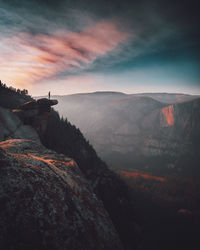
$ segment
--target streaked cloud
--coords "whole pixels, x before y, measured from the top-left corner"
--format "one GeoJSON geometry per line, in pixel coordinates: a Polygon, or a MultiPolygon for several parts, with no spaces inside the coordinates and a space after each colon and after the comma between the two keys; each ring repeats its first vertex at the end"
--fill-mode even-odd
{"type": "Polygon", "coordinates": [[[80,32],[75,32],[67,30],[59,30],[49,34],[42,34],[20,33],[16,35],[10,36],[0,41],[0,51],[1,57],[0,66],[1,76],[2,80],[6,79],[6,81],[13,82],[18,85],[23,86],[31,83],[35,83],[51,77],[55,77],[57,74],[64,73],[72,73],[86,69],[98,58],[105,56],[110,52],[116,49],[121,44],[125,43],[131,35],[128,33],[120,30],[116,21],[110,20],[104,20],[85,28],[80,32]]]}
{"type": "Polygon", "coordinates": [[[176,91],[193,93],[199,91],[200,86],[199,67],[199,43],[199,16],[197,6],[188,1],[175,0],[170,2],[166,0],[117,1],[113,0],[109,1],[105,0],[99,1],[83,0],[46,0],[42,1],[28,0],[0,0],[0,79],[7,84],[17,87],[30,89],[30,93],[34,94],[42,91],[46,92],[50,88],[55,92],[68,93],[85,91],[83,85],[87,91],[104,90],[116,90],[129,92],[140,91],[176,91]]]}

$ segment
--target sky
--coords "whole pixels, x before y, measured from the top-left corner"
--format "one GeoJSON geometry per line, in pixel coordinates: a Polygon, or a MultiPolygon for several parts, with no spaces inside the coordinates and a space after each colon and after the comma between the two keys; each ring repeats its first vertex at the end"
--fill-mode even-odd
{"type": "Polygon", "coordinates": [[[119,91],[127,93],[158,92],[200,94],[200,22],[197,1],[175,0],[136,0],[103,0],[99,1],[83,0],[0,0],[0,78],[3,83],[21,89],[27,89],[32,96],[46,95],[50,90],[52,95],[61,95],[85,92],[104,91],[119,91]]]}

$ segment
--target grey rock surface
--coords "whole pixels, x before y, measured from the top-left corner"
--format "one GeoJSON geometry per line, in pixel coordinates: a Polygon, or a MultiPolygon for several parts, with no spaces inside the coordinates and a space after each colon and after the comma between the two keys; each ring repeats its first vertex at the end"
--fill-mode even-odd
{"type": "Polygon", "coordinates": [[[76,163],[71,159],[47,149],[38,142],[29,140],[17,139],[14,139],[0,142],[0,226],[1,230],[0,237],[0,244],[3,249],[54,249],[58,250],[62,249],[79,250],[101,249],[114,250],[122,249],[121,243],[109,217],[103,206],[102,202],[97,199],[86,179],[83,176],[76,163]]]}
{"type": "Polygon", "coordinates": [[[18,117],[9,110],[4,108],[0,107],[0,141],[13,138],[19,139],[26,138],[24,139],[29,139],[39,141],[39,137],[35,130],[31,126],[25,125],[22,122],[18,117]]]}
{"type": "Polygon", "coordinates": [[[46,98],[41,98],[41,99],[29,101],[21,105],[16,109],[15,108],[12,112],[16,115],[17,115],[24,124],[29,125],[36,129],[36,130],[41,137],[46,128],[49,117],[50,116],[51,106],[58,104],[58,100],[50,100],[46,98]]]}

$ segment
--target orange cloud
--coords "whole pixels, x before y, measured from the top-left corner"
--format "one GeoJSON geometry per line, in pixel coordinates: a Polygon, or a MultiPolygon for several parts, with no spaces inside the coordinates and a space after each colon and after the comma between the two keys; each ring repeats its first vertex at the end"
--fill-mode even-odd
{"type": "Polygon", "coordinates": [[[88,27],[81,32],[61,31],[50,35],[21,33],[13,37],[1,40],[0,45],[0,50],[1,58],[0,63],[1,79],[6,82],[15,83],[19,86],[25,85],[43,80],[47,78],[53,77],[62,72],[72,72],[78,70],[83,70],[89,67],[92,62],[99,57],[104,56],[109,52],[115,49],[119,44],[124,42],[129,38],[129,34],[120,30],[115,22],[111,21],[102,21],[92,26],[88,27]]]}

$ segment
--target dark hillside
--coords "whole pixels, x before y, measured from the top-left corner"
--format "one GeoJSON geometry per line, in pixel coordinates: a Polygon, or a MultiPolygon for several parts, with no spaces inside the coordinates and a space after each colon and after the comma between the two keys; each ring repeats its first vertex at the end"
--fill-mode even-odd
{"type": "Polygon", "coordinates": [[[33,99],[29,96],[28,97],[28,92],[25,88],[24,90],[16,89],[12,87],[6,87],[8,86],[0,81],[0,106],[5,107],[3,108],[13,109],[17,107],[17,106],[33,99]]]}
{"type": "Polygon", "coordinates": [[[135,225],[134,206],[131,197],[130,191],[128,187],[116,174],[109,170],[107,166],[97,155],[93,148],[83,136],[79,129],[72,125],[68,121],[61,118],[58,113],[53,110],[47,127],[46,132],[42,141],[46,147],[54,150],[59,153],[62,153],[75,160],[86,177],[90,182],[96,194],[102,201],[111,218],[113,223],[119,234],[122,241],[127,249],[133,249],[139,237],[135,232],[135,225]]]}

